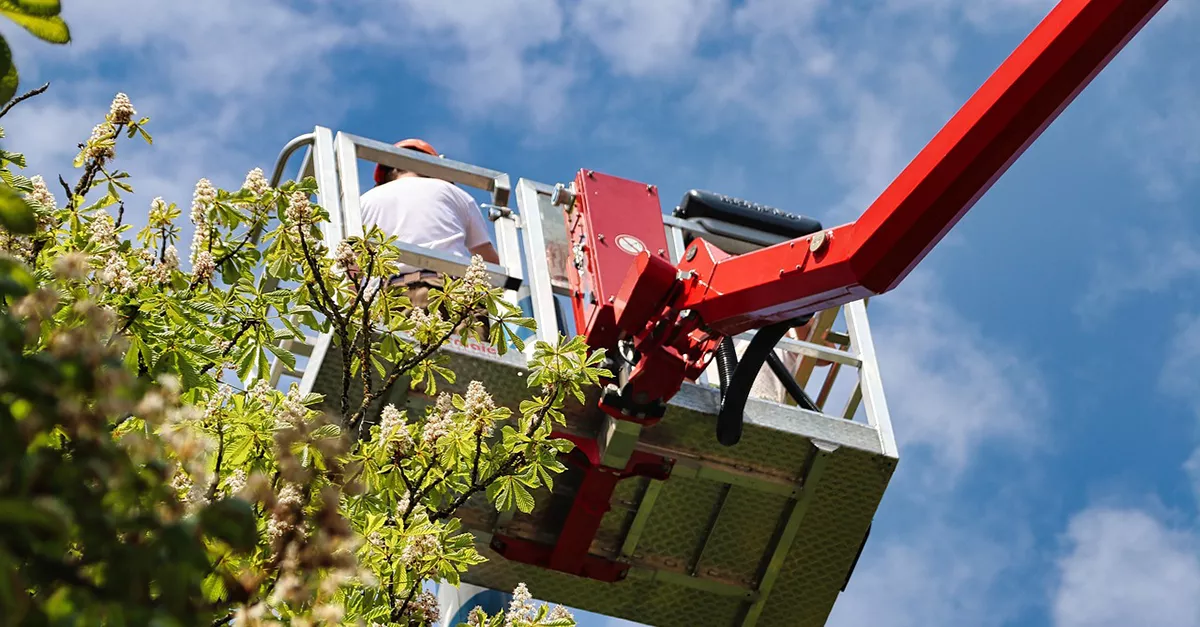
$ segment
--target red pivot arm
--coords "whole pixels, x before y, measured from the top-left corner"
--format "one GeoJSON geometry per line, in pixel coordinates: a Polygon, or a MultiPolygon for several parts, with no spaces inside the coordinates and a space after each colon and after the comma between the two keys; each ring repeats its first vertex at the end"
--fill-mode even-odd
{"type": "Polygon", "coordinates": [[[1073,99],[1167,0],[1062,0],[999,67],[856,222],[733,257],[702,239],[691,244],[676,268],[665,257],[658,199],[642,184],[583,171],[577,179],[578,210],[567,214],[577,252],[574,268],[580,291],[601,299],[577,304],[577,321],[592,345],[612,349],[623,339],[631,340],[636,359],[604,408],[616,417],[654,416],[645,408],[663,405],[685,381],[701,374],[720,338],[792,319],[894,289],[1073,99]],[[619,243],[595,237],[600,232],[621,233],[619,243]]]}

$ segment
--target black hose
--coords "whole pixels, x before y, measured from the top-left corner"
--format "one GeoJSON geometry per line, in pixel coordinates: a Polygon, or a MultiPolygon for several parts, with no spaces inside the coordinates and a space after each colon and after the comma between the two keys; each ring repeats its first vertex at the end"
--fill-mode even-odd
{"type": "Polygon", "coordinates": [[[774,348],[791,328],[805,324],[812,317],[810,315],[798,319],[781,322],[759,329],[734,369],[732,377],[726,382],[724,370],[721,373],[724,393],[718,415],[716,428],[718,441],[725,446],[733,446],[739,442],[742,434],[744,418],[744,408],[754,381],[769,355],[773,355],[774,348]]]}
{"type": "Polygon", "coordinates": [[[773,351],[768,354],[766,362],[792,399],[802,408],[811,411],[820,411],[816,404],[794,378],[777,354],[773,351]]]}
{"type": "Polygon", "coordinates": [[[723,404],[729,383],[732,379],[737,367],[738,363],[734,341],[728,336],[721,340],[716,351],[716,360],[718,368],[720,391],[720,399],[723,404]]]}

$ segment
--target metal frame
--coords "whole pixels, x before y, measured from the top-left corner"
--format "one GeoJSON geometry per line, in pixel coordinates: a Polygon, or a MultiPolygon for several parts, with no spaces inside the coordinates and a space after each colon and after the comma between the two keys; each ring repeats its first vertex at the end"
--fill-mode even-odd
{"type": "MultiPolygon", "coordinates": [[[[340,193],[342,232],[342,237],[363,237],[361,215],[357,209],[360,203],[358,159],[365,159],[375,163],[406,170],[491,192],[494,207],[506,207],[509,195],[509,178],[507,174],[455,161],[438,158],[339,131],[334,140],[340,193]]],[[[506,265],[513,261],[510,241],[515,241],[516,225],[504,222],[516,219],[510,214],[504,215],[499,211],[494,219],[497,223],[497,249],[507,251],[510,260],[501,259],[503,265],[485,263],[492,285],[514,291],[520,288],[522,272],[519,262],[514,265],[506,265]]],[[[410,265],[460,277],[468,265],[459,257],[438,251],[398,242],[402,261],[410,265]]]]}
{"type": "MultiPolygon", "coordinates": [[[[863,302],[845,306],[846,332],[829,332],[824,338],[844,340],[848,348],[831,348],[812,341],[783,340],[777,348],[811,360],[824,359],[859,373],[861,404],[867,419],[861,422],[824,412],[812,412],[761,399],[750,399],[746,408],[746,424],[810,440],[816,448],[815,460],[801,477],[768,474],[700,454],[690,455],[645,439],[642,425],[601,416],[596,452],[604,466],[624,467],[635,458],[669,457],[673,460],[668,477],[644,479],[646,486],[629,515],[633,520],[619,544],[618,556],[626,565],[629,580],[677,587],[739,602],[745,610],[739,624],[754,625],[764,608],[799,529],[825,458],[837,450],[853,450],[895,461],[897,454],[863,302]],[[737,490],[787,499],[789,504],[779,521],[779,533],[754,584],[737,584],[708,576],[707,556],[718,527],[730,525],[720,507],[710,512],[703,543],[680,571],[649,564],[639,557],[644,531],[655,528],[651,514],[662,511],[659,497],[674,481],[699,481],[720,486],[727,499],[737,490]]],[[[422,171],[493,192],[493,199],[507,203],[507,174],[400,150],[381,143],[319,127],[281,155],[280,173],[295,150],[308,145],[299,173],[317,177],[319,203],[329,211],[331,220],[324,236],[331,251],[343,237],[362,233],[358,207],[358,158],[375,159],[388,165],[422,171]]],[[[517,180],[515,210],[499,202],[490,208],[489,216],[495,223],[500,266],[491,268],[498,283],[514,278],[531,299],[538,339],[553,342],[561,331],[555,298],[564,291],[553,283],[545,251],[549,243],[538,200],[553,195],[553,187],[527,179],[517,180]]],[[[285,374],[299,378],[301,391],[310,392],[321,386],[322,370],[338,354],[330,333],[289,342],[289,348],[309,358],[288,373],[279,362],[272,365],[272,384],[285,374]]],[[[668,404],[675,410],[712,416],[719,406],[718,391],[701,381],[686,384],[668,404]]],[[[529,354],[511,353],[503,358],[473,354],[465,348],[450,346],[446,350],[463,358],[486,361],[521,374],[529,354]]],[[[665,217],[664,226],[671,260],[680,259],[684,231],[703,232],[688,221],[665,217]]],[[[463,267],[461,260],[442,258],[423,249],[402,251],[405,260],[454,271],[463,267]]],[[[513,515],[496,517],[491,529],[471,529],[483,550],[496,535],[506,534],[513,515]]],[[[509,290],[509,299],[521,295],[509,290]]],[[[737,337],[750,339],[752,332],[737,337]]]]}

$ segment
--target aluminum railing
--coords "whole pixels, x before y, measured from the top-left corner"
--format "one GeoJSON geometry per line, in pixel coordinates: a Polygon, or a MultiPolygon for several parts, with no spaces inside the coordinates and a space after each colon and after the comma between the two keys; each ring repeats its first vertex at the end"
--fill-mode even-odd
{"type": "MultiPolygon", "coordinates": [[[[510,179],[507,173],[395,147],[383,142],[318,127],[312,133],[295,138],[281,154],[271,182],[278,183],[294,150],[307,146],[299,175],[317,177],[318,199],[332,218],[324,236],[331,252],[344,237],[361,236],[363,229],[359,208],[360,190],[360,160],[435,177],[491,194],[491,202],[480,205],[494,225],[499,264],[487,264],[493,285],[506,287],[506,299],[523,307],[537,322],[536,339],[552,342],[561,334],[572,335],[575,331],[569,310],[569,288],[566,275],[569,247],[561,209],[551,202],[554,186],[521,178],[515,188],[516,208],[510,207],[510,179]]],[[[831,362],[814,398],[822,414],[856,421],[861,407],[865,423],[878,428],[886,441],[885,448],[894,449],[864,302],[860,301],[817,315],[815,341],[783,339],[776,350],[801,357],[796,380],[809,389],[817,360],[831,362]],[[833,413],[825,409],[831,394],[838,385],[848,389],[844,408],[833,413]],[[847,368],[858,375],[853,383],[839,377],[847,368]],[[834,331],[831,327],[837,319],[844,319],[846,332],[834,331]]],[[[466,259],[413,245],[399,244],[403,263],[459,276],[465,271],[466,259]]],[[[663,217],[672,262],[679,262],[687,233],[705,237],[707,233],[700,225],[667,215],[663,217]]],[[[696,384],[716,385],[703,376],[696,384]]],[[[744,333],[736,339],[750,340],[754,333],[744,333]]],[[[788,399],[764,399],[787,405],[788,399]]]]}

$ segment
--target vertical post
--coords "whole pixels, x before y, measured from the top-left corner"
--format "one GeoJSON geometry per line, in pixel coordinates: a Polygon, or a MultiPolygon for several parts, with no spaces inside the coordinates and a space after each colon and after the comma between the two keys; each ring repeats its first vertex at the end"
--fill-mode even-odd
{"type": "MultiPolygon", "coordinates": [[[[517,202],[522,219],[529,275],[527,282],[529,287],[534,317],[537,325],[537,339],[553,344],[561,331],[557,321],[547,248],[547,241],[540,204],[540,191],[536,182],[521,178],[517,185],[517,202]]],[[[527,352],[531,357],[533,348],[531,342],[527,352]]]]}
{"type": "Polygon", "coordinates": [[[851,349],[861,362],[859,369],[862,399],[868,424],[876,430],[880,438],[882,453],[891,457],[898,458],[898,450],[887,406],[869,324],[867,319],[865,302],[859,300],[846,304],[844,310],[851,343],[851,349]]]}
{"type": "MultiPolygon", "coordinates": [[[[518,232],[518,217],[508,208],[494,208],[489,211],[495,214],[488,217],[493,219],[495,229],[497,249],[500,265],[508,276],[523,280],[523,275],[520,244],[518,232]]],[[[514,290],[505,290],[505,300],[515,306],[519,306],[519,294],[514,290]]]]}
{"type": "Polygon", "coordinates": [[[360,190],[358,177],[357,148],[349,135],[339,132],[336,137],[335,142],[337,173],[341,183],[341,236],[338,240],[327,242],[332,253],[342,238],[363,236],[360,203],[360,190]]]}

